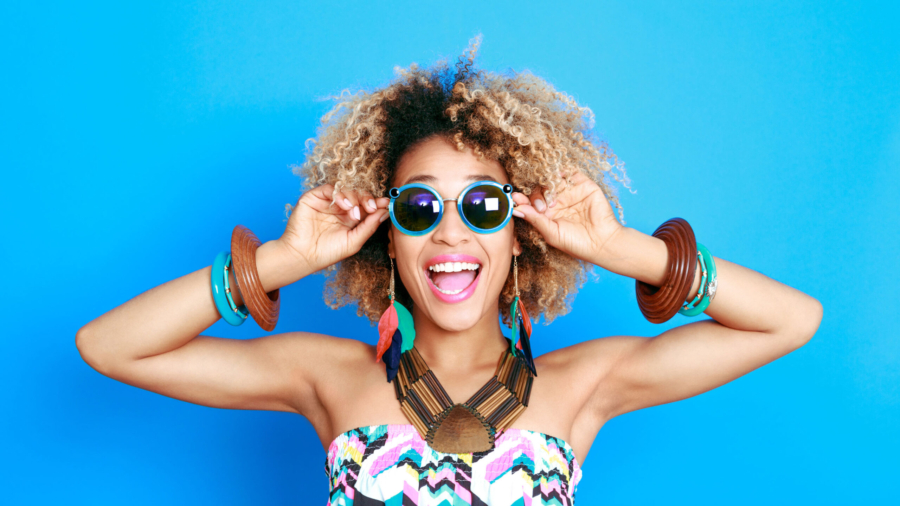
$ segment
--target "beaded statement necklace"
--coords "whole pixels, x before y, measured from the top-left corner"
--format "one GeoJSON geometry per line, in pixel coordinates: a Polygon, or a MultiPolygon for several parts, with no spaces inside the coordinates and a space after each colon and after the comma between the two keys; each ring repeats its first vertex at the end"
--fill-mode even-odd
{"type": "Polygon", "coordinates": [[[393,378],[395,390],[403,412],[427,443],[435,450],[442,453],[473,453],[491,450],[499,432],[509,427],[528,406],[534,375],[526,360],[508,349],[501,354],[494,376],[465,403],[454,403],[414,346],[400,355],[398,374],[393,378]]]}
{"type": "Polygon", "coordinates": [[[391,302],[378,321],[379,340],[376,346],[376,361],[384,361],[388,380],[394,384],[396,394],[404,414],[431,448],[442,453],[472,453],[488,451],[493,448],[498,433],[508,428],[528,406],[533,380],[537,375],[530,344],[531,322],[520,296],[517,279],[517,257],[513,257],[515,296],[510,308],[511,336],[508,340],[509,348],[501,354],[494,376],[465,403],[454,403],[414,346],[415,328],[412,316],[404,306],[396,301],[394,291],[394,272],[392,259],[389,295],[391,302]]]}

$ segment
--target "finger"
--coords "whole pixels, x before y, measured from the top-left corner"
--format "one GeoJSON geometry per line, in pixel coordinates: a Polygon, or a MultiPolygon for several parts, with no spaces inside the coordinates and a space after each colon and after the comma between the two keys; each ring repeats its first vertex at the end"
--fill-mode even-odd
{"type": "Polygon", "coordinates": [[[357,194],[358,200],[362,209],[366,214],[375,212],[377,209],[377,204],[373,196],[369,192],[363,191],[359,191],[357,194]]]}
{"type": "Polygon", "coordinates": [[[529,197],[531,205],[536,210],[541,213],[545,212],[548,209],[542,188],[539,187],[532,191],[529,197]]]}
{"type": "Polygon", "coordinates": [[[352,190],[349,191],[341,191],[339,196],[335,198],[335,200],[341,208],[345,210],[350,218],[359,221],[362,217],[358,204],[360,203],[356,192],[352,190]]]}
{"type": "Polygon", "coordinates": [[[346,198],[353,204],[353,208],[350,211],[351,216],[357,220],[363,220],[368,213],[366,209],[366,200],[368,200],[367,194],[364,191],[352,190],[345,192],[346,198]]]}
{"type": "Polygon", "coordinates": [[[546,240],[553,245],[558,234],[558,229],[556,223],[544,214],[536,210],[534,206],[530,205],[519,205],[514,209],[513,214],[523,219],[536,228],[546,240]]]}
{"type": "Polygon", "coordinates": [[[343,191],[334,191],[333,196],[334,204],[345,211],[349,211],[353,207],[353,203],[348,199],[346,193],[343,191]]]}
{"type": "Polygon", "coordinates": [[[359,193],[355,190],[342,190],[345,198],[345,202],[349,202],[351,208],[359,205],[360,203],[359,193]]]}
{"type": "Polygon", "coordinates": [[[353,206],[348,207],[345,202],[346,198],[342,192],[336,191],[332,188],[324,188],[317,193],[316,198],[309,203],[310,207],[319,212],[328,215],[334,216],[339,222],[348,227],[352,227],[358,220],[352,212],[353,206]]]}
{"type": "Polygon", "coordinates": [[[359,249],[374,233],[383,221],[383,217],[387,217],[388,211],[384,209],[379,209],[373,213],[369,214],[352,229],[348,234],[348,238],[353,247],[359,249]]]}
{"type": "Polygon", "coordinates": [[[518,192],[513,192],[512,195],[513,202],[517,205],[531,205],[531,201],[527,196],[522,193],[518,192]]]}
{"type": "Polygon", "coordinates": [[[329,214],[337,214],[345,212],[336,206],[332,206],[332,198],[334,194],[334,186],[330,184],[325,184],[306,191],[298,200],[297,205],[298,208],[301,204],[308,206],[318,212],[329,214]]]}
{"type": "MultiPolygon", "coordinates": [[[[316,198],[331,201],[334,190],[334,186],[331,184],[326,184],[313,188],[303,195],[309,195],[316,198]]],[[[301,200],[303,197],[301,195],[301,200]]]]}
{"type": "Polygon", "coordinates": [[[565,184],[557,188],[557,193],[546,195],[546,200],[549,208],[554,207],[560,201],[561,195],[567,192],[577,191],[578,187],[585,183],[592,184],[596,184],[591,180],[582,172],[579,170],[569,176],[565,184]]]}

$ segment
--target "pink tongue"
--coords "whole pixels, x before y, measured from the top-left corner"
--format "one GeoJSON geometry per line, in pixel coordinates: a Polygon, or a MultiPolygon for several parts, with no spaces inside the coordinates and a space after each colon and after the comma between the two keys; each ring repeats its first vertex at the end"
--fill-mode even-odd
{"type": "Polygon", "coordinates": [[[471,270],[465,270],[458,272],[436,272],[432,274],[432,282],[439,288],[445,291],[454,291],[463,289],[471,284],[475,277],[477,271],[471,270]]]}

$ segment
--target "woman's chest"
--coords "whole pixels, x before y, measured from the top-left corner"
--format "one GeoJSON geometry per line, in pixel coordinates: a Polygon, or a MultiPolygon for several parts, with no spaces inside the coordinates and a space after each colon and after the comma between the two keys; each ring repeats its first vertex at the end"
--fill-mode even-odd
{"type": "Polygon", "coordinates": [[[435,451],[422,440],[415,428],[410,425],[381,425],[362,427],[340,434],[328,449],[326,468],[329,477],[331,505],[353,498],[355,504],[398,504],[433,505],[450,503],[503,505],[522,504],[571,504],[581,475],[580,466],[570,446],[562,439],[531,431],[508,429],[499,436],[493,450],[471,454],[448,454],[435,451]]]}
{"type": "MultiPolygon", "coordinates": [[[[340,382],[331,382],[321,387],[322,403],[328,413],[328,427],[317,428],[323,443],[329,442],[344,432],[361,427],[385,425],[407,425],[417,423],[409,409],[402,409],[395,384],[386,382],[383,368],[374,375],[364,369],[340,382]]],[[[548,434],[566,441],[576,441],[575,455],[585,455],[593,439],[590,430],[584,431],[579,420],[585,402],[584,395],[575,388],[567,387],[566,381],[551,371],[540,371],[533,381],[527,405],[508,427],[512,429],[522,429],[544,434],[548,434]]],[[[479,391],[479,385],[472,382],[458,385],[453,377],[445,380],[446,390],[453,394],[452,403],[465,403],[479,391]]]]}

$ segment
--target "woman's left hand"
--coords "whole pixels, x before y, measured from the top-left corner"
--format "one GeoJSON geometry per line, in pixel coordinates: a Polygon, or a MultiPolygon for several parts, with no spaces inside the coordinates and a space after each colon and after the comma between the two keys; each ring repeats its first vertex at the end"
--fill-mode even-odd
{"type": "Polygon", "coordinates": [[[601,188],[581,172],[577,172],[571,179],[571,184],[556,196],[556,200],[548,205],[541,189],[537,189],[529,196],[517,192],[513,193],[513,200],[517,204],[512,214],[524,219],[538,230],[549,245],[584,261],[599,265],[605,247],[614,236],[624,227],[617,221],[612,208],[601,188]]]}

